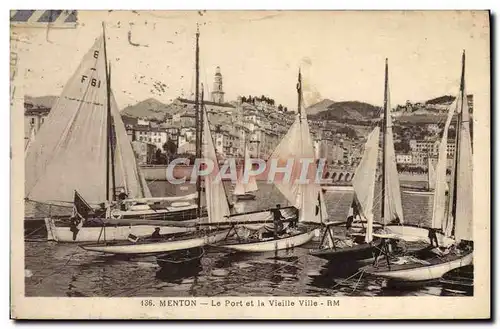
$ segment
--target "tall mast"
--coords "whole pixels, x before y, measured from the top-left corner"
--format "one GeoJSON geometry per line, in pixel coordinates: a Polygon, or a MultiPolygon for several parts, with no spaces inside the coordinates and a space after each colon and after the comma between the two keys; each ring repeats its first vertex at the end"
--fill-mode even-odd
{"type": "Polygon", "coordinates": [[[107,52],[106,39],[105,28],[105,24],[103,21],[102,25],[103,31],[103,40],[104,56],[105,66],[106,84],[107,114],[107,120],[106,139],[107,143],[106,152],[106,197],[107,201],[115,200],[115,188],[114,165],[114,158],[112,140],[112,129],[111,106],[110,95],[111,91],[110,86],[110,68],[108,68],[107,52]],[[110,185],[109,187],[110,179],[110,171],[112,171],[112,182],[113,194],[110,198],[110,185]]]}
{"type": "Polygon", "coordinates": [[[429,150],[428,149],[427,156],[428,171],[427,176],[427,190],[431,191],[430,190],[430,183],[431,175],[430,177],[431,165],[431,154],[429,150]]]}
{"type": "MultiPolygon", "coordinates": [[[[200,112],[200,125],[199,140],[200,156],[201,158],[202,150],[201,152],[203,133],[203,125],[204,127],[203,121],[204,123],[203,111],[204,91],[203,85],[202,83],[201,96],[201,104],[202,104],[200,112]]],[[[197,203],[198,209],[198,213],[201,218],[201,191],[202,193],[201,186],[201,179],[199,175],[198,175],[197,179],[198,189],[198,205],[197,203]]]]}
{"type": "Polygon", "coordinates": [[[381,213],[381,218],[385,227],[385,207],[386,185],[385,174],[386,166],[386,135],[387,117],[389,112],[388,109],[388,60],[386,57],[385,66],[385,73],[384,96],[384,108],[382,128],[382,186],[382,190],[381,213]]]}
{"type": "MultiPolygon", "coordinates": [[[[196,38],[195,61],[195,114],[196,136],[196,158],[199,159],[201,158],[201,127],[200,113],[199,102],[199,30],[197,27],[196,38]]],[[[198,202],[197,218],[201,217],[200,207],[201,201],[200,194],[201,196],[201,181],[198,173],[196,184],[198,195],[198,202]]]]}
{"type": "Polygon", "coordinates": [[[299,117],[300,122],[302,119],[301,107],[302,101],[302,86],[301,75],[301,71],[299,67],[298,80],[297,86],[298,98],[298,102],[297,106],[299,117]]]}
{"type": "Polygon", "coordinates": [[[459,97],[463,98],[459,102],[457,101],[457,105],[460,104],[461,107],[458,112],[456,121],[455,132],[455,151],[452,171],[452,175],[453,183],[449,190],[449,194],[450,200],[448,208],[448,216],[452,216],[453,222],[451,235],[454,236],[455,225],[456,219],[456,213],[457,195],[456,191],[458,180],[458,163],[460,156],[460,149],[461,141],[460,132],[462,124],[462,114],[464,110],[468,110],[468,106],[464,106],[464,98],[467,102],[467,97],[468,96],[464,95],[465,91],[465,51],[463,51],[462,58],[462,67],[460,87],[459,97]]]}
{"type": "Polygon", "coordinates": [[[112,119],[111,110],[111,64],[109,63],[108,75],[107,80],[107,96],[108,116],[109,134],[110,132],[109,141],[109,145],[111,165],[111,178],[113,195],[112,196],[112,200],[115,201],[116,199],[116,193],[115,170],[115,152],[116,138],[115,127],[112,119]]]}

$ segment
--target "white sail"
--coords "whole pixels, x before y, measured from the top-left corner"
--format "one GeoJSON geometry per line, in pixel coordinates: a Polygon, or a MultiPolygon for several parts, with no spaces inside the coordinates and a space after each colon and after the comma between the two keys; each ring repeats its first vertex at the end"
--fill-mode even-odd
{"type": "Polygon", "coordinates": [[[365,242],[371,242],[373,238],[373,212],[374,194],[376,178],[376,174],[379,146],[380,128],[376,127],[368,136],[363,155],[361,160],[355,172],[352,182],[355,192],[353,204],[357,207],[357,213],[361,218],[367,222],[367,230],[365,238],[365,242]]]}
{"type": "Polygon", "coordinates": [[[81,63],[66,85],[60,97],[53,107],[37,134],[37,139],[32,143],[27,151],[25,166],[25,197],[37,201],[46,201],[50,200],[69,201],[73,200],[74,191],[78,190],[82,197],[92,203],[98,203],[106,200],[106,185],[107,113],[107,83],[106,79],[103,38],[101,36],[84,56],[81,63]]]}
{"type": "Polygon", "coordinates": [[[455,237],[456,241],[465,240],[473,241],[472,230],[473,187],[472,184],[472,152],[470,132],[470,117],[465,86],[465,81],[463,81],[463,86],[461,95],[457,109],[461,118],[457,131],[458,135],[458,143],[456,152],[458,152],[456,175],[456,182],[455,191],[456,195],[455,210],[455,237]]]}
{"type": "Polygon", "coordinates": [[[433,212],[431,226],[434,228],[442,228],[443,232],[447,232],[451,233],[451,223],[447,223],[446,201],[447,179],[446,173],[447,165],[447,150],[448,132],[456,107],[456,102],[453,102],[450,106],[448,110],[447,120],[446,120],[441,141],[439,145],[438,158],[435,173],[434,195],[433,202],[433,212]]]}
{"type": "Polygon", "coordinates": [[[111,94],[111,111],[116,142],[115,145],[115,185],[118,190],[122,188],[124,189],[129,198],[151,198],[151,193],[137,163],[136,159],[130,140],[127,135],[116,101],[113,94],[111,94]]]}
{"type": "Polygon", "coordinates": [[[31,144],[35,141],[35,127],[33,126],[30,127],[30,132],[28,140],[25,146],[25,157],[27,153],[28,152],[26,152],[31,144]]]}
{"type": "Polygon", "coordinates": [[[289,130],[270,157],[270,159],[276,159],[279,166],[284,166],[289,159],[293,159],[293,168],[290,180],[289,182],[279,180],[274,182],[275,185],[291,204],[295,206],[299,211],[299,221],[303,222],[320,223],[324,222],[328,217],[320,185],[314,181],[317,169],[314,148],[307,120],[307,116],[303,113],[299,113],[289,130]],[[302,164],[301,160],[311,161],[308,167],[308,175],[309,183],[305,184],[298,181],[302,168],[302,164]]]}
{"type": "Polygon", "coordinates": [[[206,203],[208,214],[208,222],[218,222],[227,221],[230,214],[229,206],[222,180],[220,179],[216,180],[216,177],[219,172],[218,162],[214,145],[208,121],[208,116],[205,109],[201,109],[204,111],[203,115],[205,119],[203,123],[203,130],[202,151],[203,157],[214,164],[214,168],[209,175],[204,176],[204,180],[206,203]]]}
{"type": "Polygon", "coordinates": [[[251,169],[250,155],[247,146],[245,145],[244,167],[239,173],[238,178],[233,194],[238,196],[239,195],[244,195],[250,192],[258,191],[258,187],[254,176],[250,176],[246,184],[243,179],[244,173],[249,172],[252,168],[251,169]]]}
{"type": "MultiPolygon", "coordinates": [[[[258,187],[256,181],[255,176],[250,176],[248,180],[248,183],[244,185],[245,194],[246,193],[253,192],[258,190],[258,187]]],[[[249,172],[252,168],[251,169],[252,164],[250,158],[250,153],[247,146],[245,144],[245,163],[244,167],[245,172],[249,172]]]]}
{"type": "MultiPolygon", "coordinates": [[[[239,178],[235,186],[235,188],[233,194],[237,196],[246,194],[245,193],[245,188],[244,183],[243,183],[241,178],[239,178]]],[[[239,177],[241,177],[243,176],[243,171],[240,171],[240,173],[239,177]]]]}
{"type": "Polygon", "coordinates": [[[435,188],[435,184],[436,176],[435,169],[432,163],[432,160],[430,156],[428,156],[428,186],[429,190],[434,190],[435,188]]]}
{"type": "MultiPolygon", "coordinates": [[[[296,119],[269,158],[269,163],[274,160],[278,163],[279,166],[285,166],[289,158],[294,160],[293,166],[300,165],[298,160],[300,157],[300,149],[298,146],[302,144],[300,140],[301,132],[299,118],[297,113],[296,119]]],[[[291,205],[297,206],[299,188],[297,184],[292,184],[295,177],[291,177],[289,183],[275,180],[274,184],[278,189],[281,192],[291,205]]]]}
{"type": "MultiPolygon", "coordinates": [[[[399,176],[397,171],[392,128],[392,122],[390,100],[389,84],[387,81],[386,89],[386,112],[387,114],[384,119],[385,121],[385,133],[384,137],[385,157],[384,161],[385,163],[384,173],[385,185],[384,213],[383,221],[386,224],[394,220],[398,220],[401,224],[404,222],[399,181],[399,176]]],[[[388,77],[386,77],[386,78],[388,82],[388,77]]]]}

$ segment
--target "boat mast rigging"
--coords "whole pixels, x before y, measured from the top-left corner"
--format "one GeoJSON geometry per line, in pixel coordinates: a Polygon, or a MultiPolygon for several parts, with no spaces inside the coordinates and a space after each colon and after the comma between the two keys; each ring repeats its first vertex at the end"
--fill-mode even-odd
{"type": "Polygon", "coordinates": [[[457,193],[456,191],[458,183],[458,162],[460,158],[460,146],[462,142],[461,137],[460,131],[462,126],[462,119],[463,111],[466,110],[468,111],[468,105],[465,109],[463,100],[468,98],[464,95],[465,91],[465,50],[462,55],[462,67],[459,96],[463,99],[457,101],[457,107],[460,103],[460,108],[457,115],[455,133],[455,151],[452,171],[452,175],[453,183],[449,190],[450,196],[448,210],[448,216],[452,216],[453,223],[451,233],[452,238],[455,234],[456,219],[457,193]]]}
{"type": "Polygon", "coordinates": [[[103,46],[104,50],[105,72],[106,81],[107,121],[106,138],[107,142],[106,153],[106,198],[108,202],[116,200],[116,192],[114,154],[114,139],[112,119],[111,110],[111,89],[110,85],[111,81],[111,68],[110,63],[108,66],[107,53],[106,39],[105,28],[105,24],[103,21],[102,25],[103,31],[103,46]],[[111,176],[112,190],[113,192],[110,198],[110,189],[109,185],[110,181],[110,174],[111,176]]]}
{"type": "MultiPolygon", "coordinates": [[[[201,139],[202,135],[201,132],[202,126],[200,114],[199,101],[199,34],[199,27],[197,27],[196,38],[195,61],[195,115],[196,137],[196,158],[199,159],[201,158],[201,145],[202,147],[201,139]]],[[[196,183],[196,187],[198,195],[197,202],[197,217],[200,218],[201,216],[201,181],[198,173],[196,183]]]]}
{"type": "Polygon", "coordinates": [[[384,95],[384,107],[383,111],[382,134],[382,169],[381,173],[382,181],[382,189],[381,210],[381,219],[385,228],[386,223],[385,216],[386,183],[386,144],[386,136],[388,110],[388,60],[386,57],[385,66],[385,72],[384,95]]]}

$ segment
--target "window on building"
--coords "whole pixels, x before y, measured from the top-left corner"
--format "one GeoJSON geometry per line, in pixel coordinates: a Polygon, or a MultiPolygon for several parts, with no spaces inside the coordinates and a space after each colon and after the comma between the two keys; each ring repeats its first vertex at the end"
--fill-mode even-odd
{"type": "Polygon", "coordinates": [[[31,120],[31,124],[34,125],[35,123],[35,118],[32,117],[31,120]]]}

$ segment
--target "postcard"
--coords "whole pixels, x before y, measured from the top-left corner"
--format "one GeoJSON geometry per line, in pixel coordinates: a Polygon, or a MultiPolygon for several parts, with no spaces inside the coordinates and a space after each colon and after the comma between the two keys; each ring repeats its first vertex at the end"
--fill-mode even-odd
{"type": "Polygon", "coordinates": [[[159,11],[11,10],[10,15],[11,201],[11,317],[17,319],[490,319],[490,17],[489,11],[159,11]]]}

